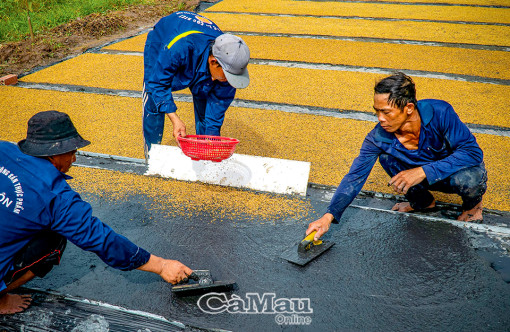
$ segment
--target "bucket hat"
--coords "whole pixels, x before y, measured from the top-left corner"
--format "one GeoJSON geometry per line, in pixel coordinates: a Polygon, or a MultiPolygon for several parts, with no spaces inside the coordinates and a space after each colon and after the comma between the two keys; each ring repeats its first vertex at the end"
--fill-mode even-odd
{"type": "Polygon", "coordinates": [[[246,88],[249,84],[250,81],[247,67],[250,57],[250,52],[248,47],[244,41],[241,38],[231,34],[222,34],[216,38],[212,48],[212,55],[216,58],[223,69],[226,78],[230,85],[235,88],[246,88]]]}
{"type": "Polygon", "coordinates": [[[27,138],[18,142],[18,146],[22,152],[29,155],[38,157],[53,156],[69,152],[89,145],[90,141],[83,139],[78,133],[69,116],[65,113],[51,110],[40,112],[31,117],[28,122],[27,138]]]}

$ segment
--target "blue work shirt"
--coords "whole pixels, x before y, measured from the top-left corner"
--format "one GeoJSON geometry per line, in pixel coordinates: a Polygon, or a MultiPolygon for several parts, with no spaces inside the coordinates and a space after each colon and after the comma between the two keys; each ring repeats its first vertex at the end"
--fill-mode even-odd
{"type": "Polygon", "coordinates": [[[194,98],[207,100],[205,111],[205,135],[212,135],[219,136],[226,110],[234,99],[236,90],[227,82],[213,81],[209,70],[208,59],[212,45],[217,37],[223,33],[215,24],[203,16],[190,12],[180,11],[161,19],[148,34],[144,51],[144,87],[153,99],[158,111],[162,113],[171,113],[176,112],[177,108],[171,93],[189,87],[194,98]]]}
{"type": "Polygon", "coordinates": [[[418,148],[414,150],[409,150],[403,146],[394,134],[386,131],[378,124],[366,137],[363,143],[358,156],[354,161],[347,175],[343,178],[334,195],[327,211],[338,221],[345,210],[361,190],[380,154],[389,154],[410,168],[422,167],[426,175],[426,180],[430,185],[447,178],[453,174],[465,168],[480,165],[483,161],[483,153],[475,138],[466,125],[462,123],[450,104],[441,100],[428,99],[419,101],[416,105],[421,119],[421,127],[418,148]]]}
{"type": "Polygon", "coordinates": [[[3,278],[12,268],[14,255],[19,251],[38,233],[43,230],[51,230],[63,236],[82,249],[96,253],[106,264],[121,270],[131,270],[139,267],[147,262],[150,256],[148,252],[132,243],[126,238],[116,233],[108,226],[92,215],[91,205],[81,199],[79,194],[72,190],[66,181],[72,178],[57,170],[53,164],[47,160],[27,155],[21,152],[17,146],[9,142],[0,141],[0,291],[6,288],[3,278]]]}

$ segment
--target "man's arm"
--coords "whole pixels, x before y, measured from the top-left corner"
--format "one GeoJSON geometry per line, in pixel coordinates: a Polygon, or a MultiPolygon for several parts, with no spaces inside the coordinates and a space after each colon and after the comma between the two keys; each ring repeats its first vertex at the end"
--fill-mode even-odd
{"type": "Polygon", "coordinates": [[[309,224],[308,228],[306,231],[306,235],[308,235],[314,231],[316,231],[316,235],[314,237],[314,241],[316,241],[324,234],[329,230],[330,226],[334,219],[334,216],[330,213],[325,213],[321,218],[309,224]]]}
{"type": "Polygon", "coordinates": [[[222,125],[224,121],[225,113],[235,97],[236,89],[228,85],[229,86],[219,86],[210,93],[207,100],[206,106],[204,124],[205,122],[205,135],[219,136],[222,125]]]}
{"type": "Polygon", "coordinates": [[[167,115],[172,123],[173,127],[173,135],[176,141],[178,141],[178,137],[185,137],[186,135],[186,128],[185,124],[180,118],[175,111],[174,113],[167,113],[167,115]]]}
{"type": "Polygon", "coordinates": [[[161,258],[157,256],[151,254],[149,260],[143,265],[137,268],[138,270],[156,273],[162,277],[166,281],[172,284],[177,284],[182,280],[188,277],[193,271],[189,268],[180,262],[175,260],[170,260],[161,258]]]}
{"type": "Polygon", "coordinates": [[[423,167],[418,167],[413,169],[405,170],[400,172],[396,175],[389,181],[388,186],[391,186],[397,193],[402,194],[406,194],[409,189],[413,186],[422,182],[426,177],[423,167]]]}
{"type": "Polygon", "coordinates": [[[327,211],[321,218],[309,224],[309,226],[306,232],[307,235],[316,230],[315,241],[329,230],[331,223],[338,223],[344,211],[352,202],[357,195],[361,190],[369,175],[380,153],[380,149],[372,142],[371,133],[368,134],[364,141],[358,156],[353,162],[348,174],[343,178],[334,195],[331,201],[327,211]]]}
{"type": "Polygon", "coordinates": [[[115,268],[126,271],[135,269],[144,264],[149,260],[150,254],[143,249],[137,246],[123,236],[115,232],[108,226],[92,215],[92,209],[89,203],[83,201],[77,193],[69,189],[69,190],[55,197],[53,204],[53,217],[49,219],[53,221],[50,226],[52,230],[64,236],[70,241],[82,249],[93,252],[107,264],[115,268]]]}
{"type": "Polygon", "coordinates": [[[172,83],[176,74],[180,69],[186,60],[184,54],[179,47],[167,49],[161,44],[159,49],[151,49],[151,53],[157,52],[157,56],[155,59],[147,54],[144,55],[144,61],[154,61],[149,72],[148,71],[149,66],[145,65],[144,81],[146,91],[150,94],[156,105],[158,112],[163,113],[174,113],[177,109],[172,93],[172,83]]]}
{"type": "Polygon", "coordinates": [[[89,203],[83,201],[77,193],[70,189],[57,197],[52,204],[53,208],[52,215],[54,221],[50,226],[52,230],[64,236],[81,249],[93,252],[107,264],[115,268],[126,271],[137,269],[157,273],[168,282],[179,281],[183,279],[184,272],[189,274],[191,270],[179,262],[160,258],[149,253],[136,245],[123,236],[115,232],[108,226],[92,215],[92,209],[89,203]]]}

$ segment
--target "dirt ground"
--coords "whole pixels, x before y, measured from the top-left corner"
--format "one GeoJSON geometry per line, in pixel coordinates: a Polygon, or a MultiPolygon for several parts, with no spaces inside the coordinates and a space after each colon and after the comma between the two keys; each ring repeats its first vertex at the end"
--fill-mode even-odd
{"type": "Polygon", "coordinates": [[[38,66],[44,66],[58,61],[68,56],[81,53],[90,48],[104,44],[112,40],[132,35],[138,31],[152,26],[162,17],[179,10],[188,10],[193,11],[199,4],[201,0],[161,0],[157,5],[141,5],[131,6],[123,10],[110,12],[105,14],[91,14],[36,35],[33,42],[28,38],[22,41],[4,43],[0,44],[0,76],[15,74],[20,76],[38,66]]]}

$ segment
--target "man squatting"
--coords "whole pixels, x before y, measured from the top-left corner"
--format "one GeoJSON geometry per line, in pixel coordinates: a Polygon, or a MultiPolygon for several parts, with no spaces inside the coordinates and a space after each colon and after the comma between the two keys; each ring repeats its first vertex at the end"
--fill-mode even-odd
{"type": "Polygon", "coordinates": [[[379,122],[365,138],[358,157],[354,161],[348,173],[342,180],[335,193],[325,214],[319,219],[309,224],[306,234],[316,231],[315,240],[328,231],[331,223],[338,223],[343,213],[361,190],[377,160],[391,178],[388,184],[399,194],[404,194],[408,202],[396,203],[391,210],[403,212],[424,211],[435,208],[435,199],[429,190],[460,195],[462,199],[462,212],[457,219],[461,221],[481,222],[483,218],[482,213],[482,199],[487,187],[487,174],[483,160],[483,153],[475,138],[466,125],[462,123],[450,104],[441,100],[428,99],[417,101],[415,85],[411,78],[399,72],[378,82],[374,89],[374,108],[379,122]]]}

